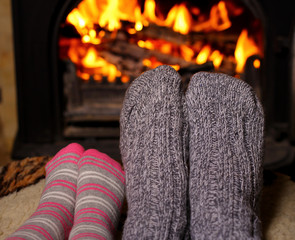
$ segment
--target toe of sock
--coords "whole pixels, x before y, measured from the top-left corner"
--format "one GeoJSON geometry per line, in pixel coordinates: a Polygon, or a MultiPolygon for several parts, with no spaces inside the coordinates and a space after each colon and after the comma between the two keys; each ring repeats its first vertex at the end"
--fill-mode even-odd
{"type": "Polygon", "coordinates": [[[205,103],[216,102],[220,104],[233,105],[232,108],[239,108],[243,112],[248,114],[254,111],[259,113],[259,114],[263,115],[263,109],[261,104],[252,87],[245,82],[241,80],[225,74],[219,73],[199,72],[194,74],[190,82],[186,95],[186,100],[189,108],[199,103],[198,102],[206,100],[205,103]]]}
{"type": "Polygon", "coordinates": [[[179,86],[181,82],[180,75],[176,71],[176,70],[171,67],[166,65],[163,65],[153,69],[145,72],[133,81],[126,92],[124,100],[120,118],[122,123],[126,122],[132,110],[135,105],[140,104],[141,106],[145,106],[145,102],[149,102],[151,99],[151,92],[155,93],[154,89],[159,89],[158,93],[162,91],[164,95],[169,91],[179,91],[179,86]]]}
{"type": "Polygon", "coordinates": [[[69,144],[65,147],[60,150],[56,155],[60,155],[71,152],[74,153],[79,154],[77,155],[82,155],[84,151],[84,149],[80,144],[76,143],[71,143],[69,144]]]}
{"type": "Polygon", "coordinates": [[[116,168],[118,170],[123,173],[122,167],[120,163],[113,159],[109,156],[106,154],[95,149],[88,149],[83,153],[82,157],[91,157],[98,158],[110,164],[116,168]]]}

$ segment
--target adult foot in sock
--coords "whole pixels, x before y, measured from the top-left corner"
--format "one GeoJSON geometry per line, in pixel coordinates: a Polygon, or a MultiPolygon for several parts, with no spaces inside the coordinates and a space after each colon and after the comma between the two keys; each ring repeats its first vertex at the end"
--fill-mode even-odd
{"type": "Polygon", "coordinates": [[[262,107],[250,86],[241,80],[222,74],[218,74],[202,72],[195,74],[192,78],[186,93],[186,99],[190,129],[189,148],[190,173],[189,182],[190,207],[191,209],[190,226],[191,238],[200,240],[205,239],[260,239],[261,233],[258,210],[260,193],[262,185],[262,165],[263,143],[264,116],[262,107]]]}
{"type": "Polygon", "coordinates": [[[78,172],[77,169],[77,162],[84,150],[79,144],[73,143],[59,151],[46,165],[46,183],[37,209],[27,221],[14,233],[6,239],[17,239],[40,240],[44,239],[61,240],[67,239],[68,236],[73,224],[76,192],[76,184],[78,172]]]}
{"type": "Polygon", "coordinates": [[[74,225],[69,238],[70,240],[83,239],[113,239],[119,218],[122,204],[124,199],[125,176],[120,164],[105,154],[93,149],[89,149],[84,152],[83,156],[79,159],[78,164],[77,194],[76,200],[74,225]]]}
{"type": "Polygon", "coordinates": [[[120,120],[121,127],[120,148],[126,176],[126,189],[128,212],[123,232],[123,239],[151,239],[155,240],[176,239],[182,239],[186,233],[187,221],[187,169],[184,148],[184,136],[187,132],[185,128],[185,119],[183,115],[183,97],[180,77],[174,69],[168,66],[161,66],[155,69],[145,72],[132,83],[126,93],[120,120]]]}

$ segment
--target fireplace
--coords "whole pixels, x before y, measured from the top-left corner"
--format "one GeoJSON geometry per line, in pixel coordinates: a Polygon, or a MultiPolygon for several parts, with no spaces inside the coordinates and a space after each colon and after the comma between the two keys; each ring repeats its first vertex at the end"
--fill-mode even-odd
{"type": "Polygon", "coordinates": [[[164,64],[174,67],[182,76],[186,86],[192,73],[202,70],[212,70],[239,76],[251,80],[258,93],[260,80],[259,76],[254,76],[254,80],[244,73],[259,73],[263,52],[263,33],[261,21],[253,16],[246,8],[232,1],[212,1],[211,5],[201,8],[191,3],[168,3],[164,5],[153,0],[137,1],[120,1],[116,0],[102,1],[83,0],[64,17],[60,25],[58,44],[59,48],[59,60],[65,70],[62,75],[65,101],[63,133],[65,137],[104,137],[117,136],[116,131],[109,128],[111,122],[118,122],[121,107],[126,89],[131,81],[145,71],[164,64]],[[248,26],[243,26],[242,22],[249,22],[248,26]],[[248,63],[246,68],[246,62],[248,58],[248,63]]]}
{"type": "Polygon", "coordinates": [[[292,12],[281,4],[267,1],[231,1],[207,1],[198,5],[193,2],[173,1],[133,0],[122,6],[123,1],[59,0],[46,1],[34,0],[27,1],[13,0],[13,13],[15,48],[15,55],[18,101],[19,128],[13,152],[14,159],[30,156],[53,154],[68,142],[75,141],[82,143],[86,147],[95,147],[119,160],[119,115],[123,97],[128,85],[142,72],[162,64],[171,65],[180,73],[186,85],[194,72],[203,70],[208,71],[223,72],[240,78],[252,85],[262,101],[266,112],[268,132],[273,143],[285,138],[291,147],[292,134],[286,135],[294,120],[289,107],[293,95],[289,91],[291,84],[288,50],[293,46],[288,43],[287,32],[292,30],[291,21],[292,12]],[[284,12],[274,12],[273,4],[277,4],[279,10],[284,8],[284,12]],[[112,19],[107,16],[108,11],[112,11],[112,19]],[[273,16],[278,16],[275,23],[273,16]],[[237,61],[242,58],[242,62],[237,61]]]}

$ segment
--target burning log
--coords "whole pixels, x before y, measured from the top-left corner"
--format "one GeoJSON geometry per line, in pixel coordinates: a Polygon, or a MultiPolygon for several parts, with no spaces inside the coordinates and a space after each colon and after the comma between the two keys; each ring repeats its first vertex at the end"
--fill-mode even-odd
{"type": "Polygon", "coordinates": [[[162,53],[156,50],[151,50],[142,48],[135,44],[125,41],[114,41],[103,45],[103,50],[100,51],[100,55],[109,62],[117,66],[118,69],[124,74],[131,76],[139,76],[144,69],[145,71],[144,60],[147,59],[156,58],[158,61],[168,65],[178,65],[182,68],[188,67],[194,63],[186,61],[182,58],[178,57],[167,54],[162,53]]]}
{"type": "MultiPolygon", "coordinates": [[[[202,33],[192,32],[185,35],[174,31],[170,28],[150,23],[149,26],[145,27],[140,31],[135,32],[131,35],[128,31],[131,27],[133,23],[124,20],[121,29],[115,32],[111,32],[97,28],[97,32],[103,31],[104,33],[100,44],[83,43],[85,48],[90,45],[96,49],[96,54],[115,66],[123,74],[133,78],[140,75],[144,71],[159,65],[158,63],[177,66],[177,68],[186,68],[190,66],[198,66],[205,62],[199,62],[195,60],[196,54],[200,52],[204,45],[209,42],[223,50],[221,51],[232,56],[235,49],[235,43],[238,38],[238,34],[223,34],[219,32],[202,33]],[[162,51],[163,44],[168,46],[168,50],[162,51]],[[183,48],[187,48],[191,53],[182,52],[183,48]],[[140,45],[141,41],[144,46],[140,45]],[[145,45],[149,42],[149,46],[145,45]],[[153,62],[148,64],[148,61],[153,62]]],[[[68,50],[63,50],[63,46],[67,49],[73,43],[76,49],[79,45],[83,45],[82,41],[74,38],[69,39],[61,38],[60,43],[61,48],[60,53],[68,50]]],[[[224,63],[226,72],[234,72],[235,65],[224,63]]],[[[212,47],[207,54],[213,53],[212,47]]],[[[213,61],[208,57],[208,61],[213,61]]],[[[214,67],[216,65],[214,61],[214,67]]]]}
{"type": "MultiPolygon", "coordinates": [[[[151,24],[140,31],[136,32],[133,34],[128,34],[128,28],[132,25],[130,22],[126,23],[126,20],[123,28],[118,31],[115,35],[115,39],[126,40],[131,38],[136,40],[143,39],[152,39],[163,40],[172,44],[179,45],[193,45],[198,42],[205,43],[207,42],[233,50],[235,49],[236,43],[239,37],[239,33],[234,33],[212,32],[191,32],[185,35],[179,33],[174,31],[170,28],[163,26],[159,26],[155,24],[151,24]]],[[[67,33],[63,36],[71,36],[72,39],[77,38],[78,34],[75,28],[71,27],[73,26],[65,23],[62,27],[62,31],[67,33]]],[[[114,40],[114,32],[109,32],[104,29],[100,28],[95,31],[105,31],[104,41],[109,41],[114,40]]]]}
{"type": "Polygon", "coordinates": [[[186,67],[180,68],[178,71],[179,74],[181,75],[183,84],[183,89],[185,92],[187,88],[191,78],[193,74],[194,74],[201,71],[212,71],[214,70],[214,66],[212,62],[211,61],[200,65],[197,64],[193,64],[186,67]]]}
{"type": "Polygon", "coordinates": [[[141,39],[151,38],[154,39],[161,39],[174,44],[181,45],[192,45],[197,42],[205,42],[216,43],[221,46],[234,44],[234,48],[240,34],[226,34],[219,32],[191,32],[185,35],[179,33],[174,31],[170,28],[165,27],[154,24],[150,24],[148,27],[144,27],[140,32],[136,32],[136,38],[141,39]]]}
{"type": "MultiPolygon", "coordinates": [[[[124,75],[133,79],[140,75],[144,71],[154,67],[146,65],[146,61],[153,61],[155,60],[163,64],[178,66],[180,73],[184,74],[186,71],[188,75],[193,72],[204,71],[210,71],[214,69],[214,67],[211,60],[209,59],[203,64],[198,64],[194,61],[188,61],[183,58],[163,53],[157,50],[142,48],[135,43],[130,42],[122,36],[120,39],[109,39],[98,45],[92,46],[95,50],[96,54],[107,62],[116,66],[117,69],[124,75]]],[[[231,75],[235,75],[235,60],[231,57],[224,56],[222,63],[219,68],[219,71],[231,75]]],[[[60,43],[61,48],[60,52],[66,53],[69,45],[73,42],[75,46],[80,44],[78,39],[63,39],[60,43]]],[[[76,63],[78,69],[82,72],[87,72],[91,75],[97,70],[88,68],[78,63],[76,63]]]]}
{"type": "Polygon", "coordinates": [[[151,38],[154,39],[161,39],[171,43],[180,45],[181,44],[185,44],[189,43],[189,35],[184,35],[177,32],[175,32],[170,28],[165,27],[156,25],[155,24],[151,24],[147,27],[144,27],[142,31],[136,32],[136,38],[141,39],[151,38]]]}
{"type": "Polygon", "coordinates": [[[180,75],[189,74],[193,74],[200,71],[210,71],[214,70],[214,66],[212,62],[210,61],[211,62],[207,62],[201,65],[193,64],[195,65],[190,65],[186,67],[182,68],[181,67],[178,71],[180,75]]]}

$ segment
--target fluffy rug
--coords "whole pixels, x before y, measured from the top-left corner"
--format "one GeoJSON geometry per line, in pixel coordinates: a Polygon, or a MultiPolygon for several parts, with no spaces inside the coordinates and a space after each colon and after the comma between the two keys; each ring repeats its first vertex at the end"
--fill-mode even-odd
{"type": "MultiPolygon", "coordinates": [[[[42,157],[40,158],[32,158],[23,160],[19,162],[14,162],[3,168],[0,174],[0,193],[2,194],[0,200],[0,239],[2,240],[17,229],[34,211],[37,207],[45,183],[44,176],[44,167],[49,158],[42,157]]],[[[263,231],[264,239],[269,240],[290,240],[294,239],[295,233],[295,183],[287,176],[276,173],[267,172],[263,192],[261,207],[261,214],[263,226],[263,231]]],[[[126,216],[126,205],[122,212],[122,217],[119,226],[118,235],[115,239],[121,239],[121,235],[123,223],[126,216]]]]}

